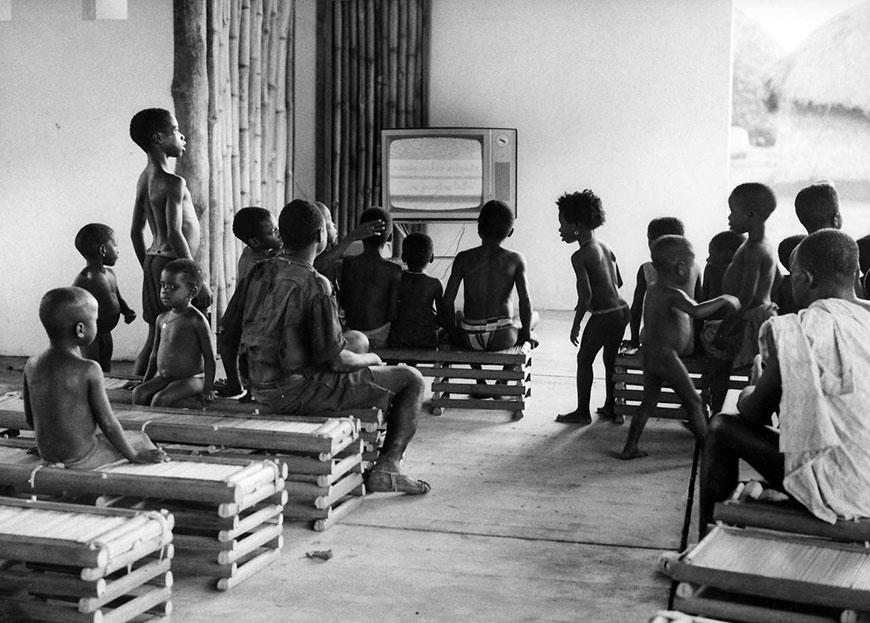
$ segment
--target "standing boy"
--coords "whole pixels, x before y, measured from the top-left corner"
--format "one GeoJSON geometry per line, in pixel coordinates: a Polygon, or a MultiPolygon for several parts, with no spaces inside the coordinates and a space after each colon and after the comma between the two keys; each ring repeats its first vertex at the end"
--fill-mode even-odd
{"type": "Polygon", "coordinates": [[[113,350],[113,342],[111,332],[117,324],[122,314],[126,324],[130,324],[136,318],[136,314],[120,295],[115,274],[111,267],[115,265],[118,258],[118,242],[114,231],[104,224],[91,223],[81,228],[75,237],[75,247],[87,261],[87,265],[76,277],[72,285],[86,290],[94,296],[98,303],[97,335],[94,341],[82,347],[82,357],[99,362],[103,372],[110,372],[113,350]]]}
{"type": "Polygon", "coordinates": [[[379,348],[387,346],[391,322],[396,316],[401,269],[398,265],[382,257],[381,252],[392,233],[392,219],[387,211],[379,207],[369,207],[360,216],[360,225],[372,221],[381,221],[386,224],[382,232],[363,239],[364,251],[359,255],[345,258],[342,263],[339,296],[339,300],[346,314],[347,327],[365,334],[372,348],[379,348]]]}
{"type": "Polygon", "coordinates": [[[642,354],[643,380],[643,398],[637,414],[632,418],[626,443],[619,458],[632,459],[648,456],[646,452],[639,449],[638,442],[648,419],[656,408],[663,383],[667,383],[678,395],[688,416],[689,427],[698,439],[702,439],[706,431],[706,418],[700,397],[680,357],[690,354],[694,348],[693,332],[690,318],[704,318],[722,309],[740,310],[739,299],[730,295],[724,295],[700,304],[694,302],[684,291],[687,276],[692,273],[695,257],[690,243],[682,236],[666,235],[657,239],[652,248],[652,260],[658,276],[657,282],[647,289],[644,311],[644,330],[642,354]]]}
{"type": "Polygon", "coordinates": [[[460,284],[464,284],[464,305],[461,318],[453,333],[453,340],[459,347],[482,351],[498,351],[528,342],[537,347],[537,342],[532,336],[535,321],[526,276],[526,263],[522,254],[502,247],[502,242],[513,233],[514,215],[505,202],[490,200],[482,208],[478,217],[478,234],[482,240],[480,246],[461,252],[456,256],[444,294],[443,303],[447,319],[452,325],[455,301],[460,284]],[[519,329],[514,322],[511,298],[515,287],[519,300],[519,329]]]}
{"type": "Polygon", "coordinates": [[[94,469],[124,458],[135,463],[152,463],[168,461],[169,457],[155,446],[143,432],[124,431],[114,416],[105,391],[102,371],[96,362],[81,358],[80,350],[95,339],[98,325],[98,302],[90,293],[78,287],[52,289],[42,297],[38,314],[50,340],[50,348],[28,360],[24,370],[23,397],[27,423],[33,428],[40,456],[49,463],[62,463],[69,469],[94,469]]]}
{"type": "MultiPolygon", "coordinates": [[[[160,276],[163,269],[172,259],[185,258],[194,259],[200,244],[200,226],[185,180],[169,170],[169,158],[179,158],[184,152],[185,140],[173,115],[165,109],[151,108],[139,112],[131,119],[130,130],[131,139],[147,154],[148,164],[138,179],[131,229],[131,237],[134,249],[144,272],[143,289],[143,318],[149,326],[148,338],[134,365],[134,374],[144,375],[154,339],[156,317],[163,311],[160,301],[160,276]],[[152,236],[152,244],[146,249],[143,233],[147,222],[152,236]]],[[[194,305],[204,311],[211,302],[211,292],[204,283],[194,305]]]]}
{"type": "Polygon", "coordinates": [[[156,321],[154,344],[143,382],[133,389],[133,404],[161,407],[182,406],[182,401],[189,398],[202,397],[197,406],[211,402],[214,398],[215,361],[209,324],[201,312],[192,306],[191,302],[202,284],[202,274],[196,263],[189,259],[179,259],[168,263],[161,273],[161,301],[168,310],[159,316],[156,321]]]}
{"type": "Polygon", "coordinates": [[[725,350],[727,359],[712,359],[710,376],[711,398],[714,412],[718,412],[724,402],[731,370],[750,365],[758,351],[758,332],[762,323],[776,314],[776,306],[771,300],[771,294],[777,271],[777,258],[775,249],[765,235],[765,223],[776,207],[776,199],[772,190],[762,183],[745,183],[735,187],[728,199],[730,212],[728,225],[733,232],[747,234],[747,239],[736,251],[723,277],[723,293],[738,297],[742,308],[724,317],[713,345],[725,350]]]}

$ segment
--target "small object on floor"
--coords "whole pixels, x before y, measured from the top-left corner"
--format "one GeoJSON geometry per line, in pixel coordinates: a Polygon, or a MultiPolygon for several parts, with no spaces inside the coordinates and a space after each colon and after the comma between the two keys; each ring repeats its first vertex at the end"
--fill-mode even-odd
{"type": "Polygon", "coordinates": [[[368,491],[373,493],[384,492],[401,492],[414,495],[418,495],[427,493],[431,490],[431,486],[427,482],[411,478],[400,473],[383,471],[372,471],[366,482],[366,487],[368,491]]]}
{"type": "Polygon", "coordinates": [[[744,487],[740,493],[738,499],[743,500],[751,499],[756,501],[764,490],[762,483],[755,480],[750,480],[744,487]]]}
{"type": "Polygon", "coordinates": [[[330,560],[333,556],[332,549],[328,550],[317,550],[306,553],[306,557],[310,559],[317,559],[321,560],[326,561],[330,560]]]}

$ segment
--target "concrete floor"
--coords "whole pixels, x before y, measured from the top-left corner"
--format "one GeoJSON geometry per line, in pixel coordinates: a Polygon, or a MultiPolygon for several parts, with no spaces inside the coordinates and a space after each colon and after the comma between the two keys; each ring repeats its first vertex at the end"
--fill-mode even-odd
{"type": "MultiPolygon", "coordinates": [[[[524,420],[513,422],[506,411],[448,411],[440,417],[425,414],[405,460],[406,472],[431,482],[432,493],[418,498],[386,493],[369,496],[362,507],[339,524],[319,534],[298,524],[286,525],[283,556],[269,568],[225,594],[214,591],[202,578],[175,576],[173,620],[193,623],[231,620],[238,623],[268,621],[436,622],[449,621],[560,621],[607,622],[644,621],[667,605],[670,582],[654,570],[659,552],[679,549],[694,447],[691,435],[677,422],[652,419],[641,443],[651,456],[627,463],[614,458],[621,447],[628,427],[596,422],[586,428],[555,423],[554,416],[575,407],[575,355],[569,341],[570,312],[544,312],[539,331],[542,345],[533,353],[533,399],[524,420]],[[307,559],[305,553],[317,550],[332,550],[331,560],[307,559]]],[[[3,379],[14,386],[22,360],[3,358],[3,379]]],[[[597,379],[593,391],[593,409],[603,402],[603,383],[597,379]]]]}

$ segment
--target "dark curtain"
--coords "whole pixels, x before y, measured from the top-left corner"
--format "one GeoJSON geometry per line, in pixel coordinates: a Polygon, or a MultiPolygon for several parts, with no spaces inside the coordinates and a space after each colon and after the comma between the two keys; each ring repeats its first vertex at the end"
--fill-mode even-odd
{"type": "Polygon", "coordinates": [[[318,53],[318,136],[317,143],[318,199],[330,207],[340,235],[345,235],[354,227],[361,210],[381,203],[380,129],[428,127],[427,105],[428,97],[430,0],[328,0],[318,5],[319,48],[318,53]]]}

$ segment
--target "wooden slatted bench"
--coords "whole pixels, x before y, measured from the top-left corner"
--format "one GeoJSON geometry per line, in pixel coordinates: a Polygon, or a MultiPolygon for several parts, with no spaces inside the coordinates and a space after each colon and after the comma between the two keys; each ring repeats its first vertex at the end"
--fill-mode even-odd
{"type": "Polygon", "coordinates": [[[173,578],[170,568],[173,556],[173,516],[166,513],[97,508],[43,501],[0,498],[0,585],[3,589],[4,612],[15,616],[14,620],[123,623],[130,621],[165,621],[172,611],[171,592],[173,578]]]}
{"type": "MultiPolygon", "coordinates": [[[[640,351],[631,353],[621,352],[617,355],[614,367],[614,392],[615,402],[614,411],[617,416],[633,417],[637,412],[643,397],[643,374],[640,351]]],[[[681,358],[697,390],[701,393],[702,400],[705,404],[710,405],[709,385],[705,377],[708,369],[705,358],[692,356],[681,358]]],[[[663,386],[656,410],[652,417],[685,420],[687,417],[678,396],[669,387],[663,386]]],[[[732,371],[728,389],[740,389],[748,385],[748,369],[732,371]]]]}
{"type": "Polygon", "coordinates": [[[287,498],[283,473],[275,461],[174,455],[171,463],[133,464],[123,460],[96,470],[73,470],[47,464],[27,451],[35,448],[34,440],[1,440],[0,445],[0,485],[10,488],[19,496],[76,496],[96,505],[147,510],[165,509],[173,514],[175,523],[173,541],[176,554],[173,567],[217,579],[217,589],[227,590],[264,568],[280,555],[283,544],[283,506],[287,498]]]}
{"type": "Polygon", "coordinates": [[[498,410],[512,411],[514,420],[522,419],[527,402],[531,396],[531,350],[528,344],[500,351],[472,351],[449,348],[427,349],[377,349],[377,353],[386,363],[404,363],[415,366],[424,376],[433,377],[431,406],[433,414],[440,415],[448,408],[498,410]]]}

